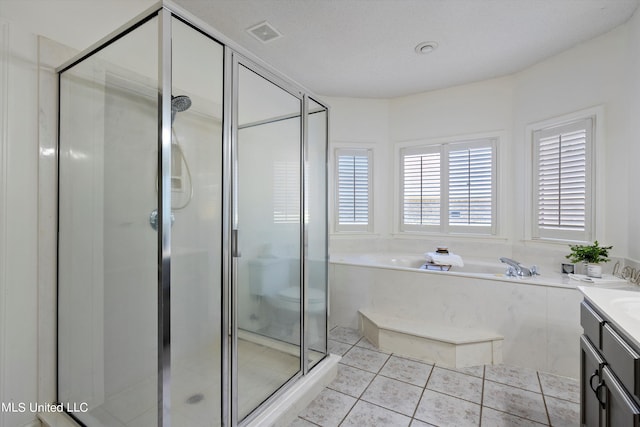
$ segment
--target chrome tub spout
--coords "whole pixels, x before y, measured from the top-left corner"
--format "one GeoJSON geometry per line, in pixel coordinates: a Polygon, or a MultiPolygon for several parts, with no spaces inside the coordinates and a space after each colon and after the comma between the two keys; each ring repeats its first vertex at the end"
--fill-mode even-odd
{"type": "Polygon", "coordinates": [[[533,266],[529,268],[524,266],[519,262],[506,257],[502,257],[498,259],[503,263],[508,264],[507,274],[508,276],[517,277],[530,277],[539,274],[537,270],[537,266],[533,265],[533,266]]]}

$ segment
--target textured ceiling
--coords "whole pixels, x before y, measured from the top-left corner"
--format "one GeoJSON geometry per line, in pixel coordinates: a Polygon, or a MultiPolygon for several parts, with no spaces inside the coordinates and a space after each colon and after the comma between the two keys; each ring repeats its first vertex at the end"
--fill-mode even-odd
{"type": "Polygon", "coordinates": [[[628,20],[638,6],[638,0],[176,0],[178,4],[212,25],[221,32],[313,91],[322,95],[364,97],[395,97],[510,74],[591,38],[604,33],[628,20]],[[282,38],[263,45],[244,30],[266,19],[283,34],[282,38]],[[417,55],[413,50],[418,43],[431,40],[439,43],[439,48],[429,55],[417,55]]]}
{"type": "MultiPolygon", "coordinates": [[[[316,93],[329,96],[380,97],[386,98],[421,92],[513,73],[577,44],[604,33],[628,20],[637,7],[640,0],[173,0],[178,4],[211,25],[237,43],[316,93]],[[244,30],[265,20],[272,24],[284,36],[266,44],[257,41],[244,30]],[[430,55],[417,55],[413,49],[419,42],[435,40],[440,46],[430,55]]],[[[21,24],[33,31],[79,49],[84,49],[156,2],[152,0],[0,0],[0,15],[21,24]]]]}

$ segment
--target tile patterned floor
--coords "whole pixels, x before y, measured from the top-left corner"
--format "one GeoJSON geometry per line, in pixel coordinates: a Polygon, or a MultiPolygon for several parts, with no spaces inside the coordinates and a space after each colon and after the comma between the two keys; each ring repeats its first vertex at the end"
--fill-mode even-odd
{"type": "Polygon", "coordinates": [[[536,371],[503,365],[489,365],[453,370],[378,351],[355,330],[337,327],[330,332],[329,351],[342,356],[336,379],[300,414],[290,427],[318,426],[399,427],[450,426],[455,427],[474,426],[493,427],[522,426],[579,426],[579,384],[576,380],[536,371]]]}

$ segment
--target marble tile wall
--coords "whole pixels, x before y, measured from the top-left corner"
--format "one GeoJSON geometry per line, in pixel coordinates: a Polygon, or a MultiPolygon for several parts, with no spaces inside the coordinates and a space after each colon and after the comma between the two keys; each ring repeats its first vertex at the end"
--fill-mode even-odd
{"type": "Polygon", "coordinates": [[[330,264],[329,276],[331,291],[330,326],[343,326],[358,329],[358,309],[366,309],[389,316],[444,326],[470,328],[494,332],[504,337],[503,346],[503,359],[504,363],[575,378],[579,377],[577,360],[579,337],[582,332],[579,321],[579,304],[583,298],[577,289],[551,287],[529,284],[524,281],[507,282],[440,274],[426,274],[417,272],[338,264],[330,264]]]}

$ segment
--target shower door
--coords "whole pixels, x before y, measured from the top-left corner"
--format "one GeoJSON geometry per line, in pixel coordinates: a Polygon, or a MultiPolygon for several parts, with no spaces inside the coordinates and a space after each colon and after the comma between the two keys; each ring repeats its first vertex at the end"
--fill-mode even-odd
{"type": "Polygon", "coordinates": [[[157,233],[149,225],[149,213],[158,207],[156,184],[158,85],[157,68],[159,51],[146,47],[157,42],[158,18],[153,18],[85,59],[69,67],[60,73],[59,207],[58,258],[58,401],[65,402],[67,410],[84,403],[84,410],[73,414],[79,421],[92,426],[120,426],[143,422],[147,425],[157,425],[157,367],[155,362],[158,358],[157,293],[157,233]],[[135,58],[129,52],[139,52],[135,58]]]}
{"type": "Polygon", "coordinates": [[[243,64],[236,63],[237,89],[236,142],[234,146],[234,206],[233,225],[235,236],[233,287],[235,306],[235,361],[233,385],[237,390],[237,407],[231,410],[238,423],[301,371],[301,236],[301,200],[302,100],[243,64]]]}
{"type": "Polygon", "coordinates": [[[223,45],[177,18],[153,16],[60,72],[58,315],[58,401],[65,402],[67,411],[79,406],[87,410],[71,413],[77,420],[90,427],[157,426],[221,426],[223,413],[222,330],[222,159],[223,45]],[[159,82],[168,70],[158,70],[160,57],[171,58],[170,126],[170,173],[159,168],[159,82]],[[170,317],[158,301],[165,296],[158,290],[158,240],[163,231],[171,236],[169,250],[162,255],[170,259],[170,317]],[[156,46],[160,28],[170,30],[172,52],[160,53],[156,46]],[[166,228],[157,222],[161,199],[170,207],[172,225],[166,228]],[[170,362],[170,383],[166,378],[159,356],[170,362]],[[169,182],[163,197],[160,181],[169,182]]]}

